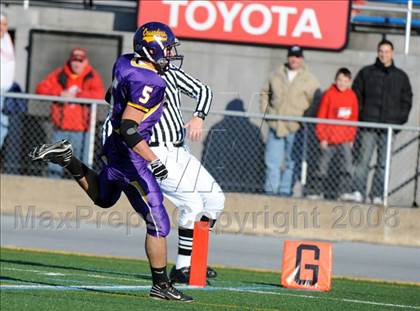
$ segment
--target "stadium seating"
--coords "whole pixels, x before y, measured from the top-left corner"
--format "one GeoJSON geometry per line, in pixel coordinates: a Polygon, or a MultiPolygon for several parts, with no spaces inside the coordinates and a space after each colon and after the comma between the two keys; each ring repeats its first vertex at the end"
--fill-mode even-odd
{"type": "MultiPolygon", "coordinates": [[[[357,15],[352,18],[352,23],[374,24],[386,26],[401,27],[405,27],[406,25],[406,18],[389,17],[373,16],[361,15],[357,15]]],[[[420,19],[412,19],[412,20],[411,24],[413,28],[420,28],[420,19]]]]}
{"type": "MultiPolygon", "coordinates": [[[[358,12],[353,16],[351,21],[353,25],[377,26],[402,28],[406,27],[407,22],[405,17],[395,17],[389,16],[373,15],[361,14],[358,12]]],[[[407,5],[408,1],[406,0],[371,0],[367,1],[363,1],[359,3],[354,1],[354,4],[361,4],[368,5],[372,4],[377,6],[381,4],[394,5],[407,5]]],[[[411,26],[416,29],[420,29],[420,19],[413,18],[411,22],[411,26]]],[[[413,0],[414,7],[420,4],[420,0],[413,0]]],[[[380,14],[379,12],[375,14],[380,14]]]]}

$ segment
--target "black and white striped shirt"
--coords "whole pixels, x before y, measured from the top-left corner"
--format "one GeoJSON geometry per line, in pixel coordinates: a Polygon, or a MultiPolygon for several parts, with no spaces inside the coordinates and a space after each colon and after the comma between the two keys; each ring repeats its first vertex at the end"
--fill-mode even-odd
{"type": "Polygon", "coordinates": [[[204,116],[208,114],[211,104],[213,96],[211,89],[200,81],[194,78],[180,69],[170,68],[162,77],[166,82],[167,86],[165,92],[166,107],[160,120],[153,129],[153,133],[150,142],[180,142],[184,140],[185,134],[184,123],[181,112],[181,93],[186,95],[196,100],[197,104],[195,111],[204,113],[204,116]]]}
{"type": "MultiPolygon", "coordinates": [[[[201,112],[207,115],[209,111],[213,97],[213,93],[209,87],[180,69],[170,68],[162,77],[166,82],[167,86],[165,90],[165,98],[166,104],[161,118],[154,128],[150,142],[172,142],[174,143],[183,141],[185,137],[184,123],[181,111],[181,93],[193,98],[197,101],[196,112],[201,112]]],[[[108,116],[103,128],[103,140],[112,133],[112,127],[108,116]]]]}

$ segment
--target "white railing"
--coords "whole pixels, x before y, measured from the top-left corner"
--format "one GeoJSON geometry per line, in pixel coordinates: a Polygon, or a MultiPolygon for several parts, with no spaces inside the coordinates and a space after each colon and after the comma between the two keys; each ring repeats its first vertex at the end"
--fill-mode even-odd
{"type": "Polygon", "coordinates": [[[407,0],[407,8],[389,7],[376,6],[366,5],[355,5],[357,4],[352,5],[352,9],[368,11],[381,12],[402,13],[406,13],[406,17],[405,38],[405,45],[404,52],[407,56],[409,53],[410,41],[411,35],[411,31],[412,17],[413,13],[420,13],[420,9],[413,9],[413,0],[407,0]]]}
{"type": "MultiPolygon", "coordinates": [[[[94,5],[111,6],[115,6],[132,9],[135,10],[137,7],[137,3],[136,1],[122,0],[94,0],[96,1],[92,1],[94,5]]],[[[29,0],[23,0],[23,5],[24,9],[29,9],[30,4],[37,5],[36,1],[32,0],[32,2],[29,0]]],[[[71,1],[67,1],[67,4],[78,4],[73,0],[71,1]]],[[[80,4],[82,4],[86,1],[80,0],[80,4]]]]}

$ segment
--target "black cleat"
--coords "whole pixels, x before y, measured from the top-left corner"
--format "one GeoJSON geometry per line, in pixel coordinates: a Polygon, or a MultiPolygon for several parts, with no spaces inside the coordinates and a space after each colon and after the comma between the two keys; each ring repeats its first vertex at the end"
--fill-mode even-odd
{"type": "Polygon", "coordinates": [[[209,267],[207,267],[207,278],[215,278],[217,277],[217,273],[213,268],[209,267]]]}
{"type": "Polygon", "coordinates": [[[193,298],[190,296],[184,294],[180,291],[173,287],[171,282],[167,282],[169,283],[156,284],[152,286],[149,296],[152,298],[156,299],[171,300],[187,302],[192,302],[193,298]]]}
{"type": "MultiPolygon", "coordinates": [[[[169,276],[172,282],[177,283],[182,283],[189,284],[190,267],[185,267],[178,269],[177,270],[175,266],[171,269],[170,274],[170,276],[169,276]]],[[[207,267],[207,278],[216,278],[217,276],[217,272],[213,269],[209,267],[207,267]]]]}
{"type": "Polygon", "coordinates": [[[182,283],[187,284],[189,283],[190,267],[185,267],[178,269],[176,269],[176,266],[172,266],[174,267],[171,269],[169,277],[172,282],[177,283],[182,283]]]}
{"type": "Polygon", "coordinates": [[[67,166],[71,160],[72,154],[72,145],[65,139],[52,144],[45,144],[37,146],[28,154],[32,161],[36,161],[51,162],[59,165],[63,167],[67,166]]]}

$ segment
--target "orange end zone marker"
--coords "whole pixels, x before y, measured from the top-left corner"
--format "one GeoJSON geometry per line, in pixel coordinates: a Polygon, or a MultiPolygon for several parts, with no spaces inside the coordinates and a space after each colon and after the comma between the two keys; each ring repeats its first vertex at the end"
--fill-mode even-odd
{"type": "Polygon", "coordinates": [[[191,262],[190,274],[189,285],[193,286],[206,287],[207,271],[208,245],[209,237],[209,223],[202,221],[196,221],[194,227],[193,240],[193,244],[191,262]]]}
{"type": "Polygon", "coordinates": [[[282,269],[281,285],[287,288],[312,290],[321,291],[327,291],[331,290],[332,264],[332,244],[328,243],[305,241],[284,241],[282,269]]]}

